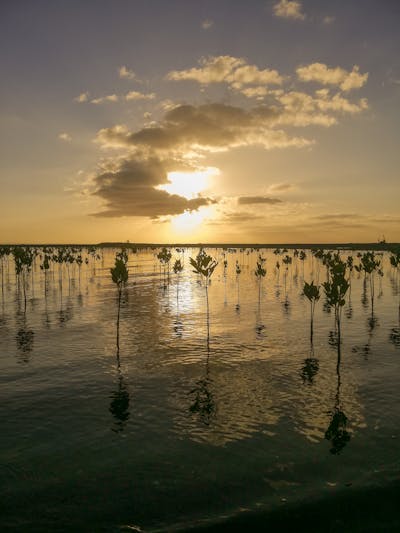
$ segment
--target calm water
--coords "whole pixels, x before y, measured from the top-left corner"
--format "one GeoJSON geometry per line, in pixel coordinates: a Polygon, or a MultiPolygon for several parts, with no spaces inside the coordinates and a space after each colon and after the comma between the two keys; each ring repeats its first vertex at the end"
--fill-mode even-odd
{"type": "MultiPolygon", "coordinates": [[[[282,257],[265,250],[267,274],[261,285],[261,300],[254,270],[258,253],[227,253],[228,267],[224,277],[223,250],[208,250],[220,261],[209,288],[210,316],[210,340],[208,348],[205,287],[191,270],[188,259],[198,250],[184,250],[185,268],[178,281],[173,273],[166,288],[154,250],[129,255],[130,279],[122,297],[119,358],[116,349],[117,292],[109,274],[115,251],[105,251],[101,260],[83,266],[79,281],[78,268],[64,269],[60,286],[58,266],[48,276],[46,297],[39,257],[28,287],[26,313],[21,290],[18,294],[12,262],[4,266],[4,288],[0,309],[0,415],[1,419],[0,468],[2,530],[31,531],[117,531],[121,530],[170,531],[199,523],[211,523],[246,510],[269,510],[355,488],[386,485],[399,478],[400,468],[400,341],[398,311],[399,300],[398,283],[386,254],[382,256],[384,277],[376,280],[375,308],[372,316],[369,287],[356,272],[352,277],[351,299],[344,308],[340,365],[334,331],[334,316],[325,309],[322,297],[316,307],[313,347],[309,337],[309,302],[302,296],[303,264],[296,258],[287,270],[281,265],[279,279],[274,267],[282,257]],[[240,309],[234,260],[242,265],[239,291],[240,309]]],[[[304,267],[304,278],[325,281],[325,268],[308,254],[304,267]]]]}

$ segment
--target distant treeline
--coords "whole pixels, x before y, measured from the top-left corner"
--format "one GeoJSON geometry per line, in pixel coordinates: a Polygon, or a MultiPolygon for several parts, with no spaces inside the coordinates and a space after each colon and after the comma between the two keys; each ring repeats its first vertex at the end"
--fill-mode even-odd
{"type": "Polygon", "coordinates": [[[384,251],[392,251],[400,249],[400,243],[377,242],[371,243],[271,243],[250,243],[246,244],[242,243],[144,243],[122,242],[102,242],[102,243],[72,244],[59,244],[55,243],[39,244],[31,244],[27,243],[0,245],[9,247],[20,246],[27,246],[40,248],[47,247],[70,247],[87,248],[91,247],[102,248],[117,248],[136,249],[140,250],[147,249],[156,249],[164,247],[183,248],[211,248],[234,249],[275,249],[279,248],[294,249],[309,249],[313,250],[317,249],[330,250],[345,250],[356,251],[361,250],[384,251]]]}

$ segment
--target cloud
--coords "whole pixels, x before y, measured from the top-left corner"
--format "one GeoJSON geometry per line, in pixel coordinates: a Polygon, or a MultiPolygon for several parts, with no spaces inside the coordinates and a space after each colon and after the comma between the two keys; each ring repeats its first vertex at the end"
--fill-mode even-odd
{"type": "Polygon", "coordinates": [[[279,117],[279,111],[273,108],[259,107],[248,110],[238,107],[216,103],[197,106],[189,105],[180,105],[168,111],[161,122],[134,132],[129,132],[125,126],[120,125],[100,130],[97,135],[96,141],[106,147],[128,147],[135,150],[165,152],[177,152],[182,153],[193,152],[200,156],[208,152],[226,151],[232,148],[242,146],[261,146],[265,149],[308,146],[313,142],[301,137],[291,136],[284,131],[275,128],[279,117]]]}
{"type": "Polygon", "coordinates": [[[245,224],[250,222],[253,223],[256,221],[259,221],[265,218],[264,216],[257,214],[250,213],[246,212],[234,212],[230,213],[223,213],[221,217],[217,219],[212,219],[207,222],[208,225],[217,226],[223,226],[226,228],[227,225],[232,225],[245,224]]]}
{"type": "Polygon", "coordinates": [[[339,219],[339,220],[346,219],[359,219],[366,218],[364,217],[366,216],[355,213],[323,213],[325,214],[316,215],[312,218],[323,221],[329,221],[339,219]]]}
{"type": "Polygon", "coordinates": [[[72,138],[68,133],[64,132],[63,132],[58,135],[58,139],[59,139],[66,142],[71,142],[72,140],[72,138]]]}
{"type": "Polygon", "coordinates": [[[302,13],[302,5],[300,1],[296,0],[281,0],[273,6],[273,11],[276,17],[289,18],[300,20],[304,20],[306,17],[304,13],[302,13]]]}
{"type": "Polygon", "coordinates": [[[317,82],[326,85],[335,85],[344,91],[348,91],[354,89],[359,89],[366,84],[368,77],[368,73],[362,74],[359,71],[359,66],[354,65],[351,73],[340,67],[330,68],[325,64],[321,63],[314,63],[309,65],[297,68],[296,70],[299,80],[307,82],[317,82]]]}
{"type": "Polygon", "coordinates": [[[136,91],[130,91],[125,95],[125,99],[128,101],[135,100],[152,100],[156,97],[155,93],[149,93],[147,94],[136,91]]]}
{"type": "Polygon", "coordinates": [[[88,101],[89,96],[89,92],[84,92],[74,98],[74,102],[75,101],[79,103],[83,103],[88,101]]]}
{"type": "Polygon", "coordinates": [[[276,184],[272,184],[269,188],[270,191],[272,192],[276,192],[276,191],[280,192],[284,192],[290,190],[294,188],[293,184],[287,183],[278,183],[276,184]]]}
{"type": "MultiPolygon", "coordinates": [[[[283,79],[277,71],[262,70],[240,58],[229,56],[219,56],[200,60],[200,67],[182,71],[173,71],[168,74],[169,79],[190,79],[203,83],[228,83],[232,89],[243,92],[249,89],[248,97],[268,97],[263,104],[240,106],[214,102],[199,105],[181,104],[168,100],[156,103],[153,110],[162,113],[162,117],[134,130],[121,123],[98,130],[95,141],[103,149],[119,149],[116,153],[103,163],[91,182],[91,194],[101,199],[105,208],[97,216],[144,216],[153,218],[176,215],[215,202],[212,198],[198,196],[189,200],[179,194],[171,194],[163,186],[169,183],[168,172],[180,172],[196,174],[204,165],[205,158],[217,152],[226,152],[239,147],[260,147],[266,150],[311,147],[315,140],[295,133],[295,128],[319,125],[327,128],[337,123],[342,115],[352,116],[369,108],[366,99],[351,100],[340,92],[324,87],[309,93],[294,90],[293,83],[288,90],[283,85],[283,79]],[[277,89],[269,89],[267,80],[281,86],[277,89]]],[[[267,188],[262,195],[233,198],[234,206],[248,206],[249,210],[256,205],[275,205],[274,216],[279,217],[282,210],[287,213],[290,206],[274,196],[275,192],[282,193],[293,187],[287,183],[278,183],[267,188]]],[[[125,96],[127,100],[153,99],[155,95],[132,91],[125,96]]],[[[348,77],[353,74],[339,68],[338,84],[349,84],[348,77]]],[[[306,74],[300,70],[299,77],[306,74]]],[[[329,75],[331,70],[325,66],[329,75]]]]}
{"type": "Polygon", "coordinates": [[[211,28],[214,24],[214,21],[210,19],[206,19],[202,21],[201,25],[202,29],[207,30],[211,28]]]}
{"type": "Polygon", "coordinates": [[[242,94],[248,98],[264,99],[263,98],[268,94],[268,90],[265,86],[261,86],[259,87],[249,87],[245,88],[240,91],[242,94]]]}
{"type": "Polygon", "coordinates": [[[282,203],[282,200],[278,199],[279,198],[274,198],[262,196],[244,196],[238,198],[237,203],[240,205],[266,204],[268,204],[272,205],[282,203]]]}
{"type": "Polygon", "coordinates": [[[200,197],[189,200],[182,196],[171,194],[157,188],[161,184],[168,183],[167,172],[180,166],[181,162],[170,159],[162,160],[156,157],[137,157],[133,159],[124,159],[117,162],[112,169],[106,169],[93,178],[92,185],[92,194],[98,197],[105,202],[104,209],[94,215],[101,217],[110,217],[133,216],[156,218],[161,216],[176,215],[188,211],[195,210],[202,206],[214,203],[211,198],[200,197]]]}
{"type": "Polygon", "coordinates": [[[179,81],[189,80],[198,82],[203,85],[215,83],[227,83],[237,90],[246,85],[271,85],[279,85],[283,82],[283,78],[276,70],[270,69],[264,69],[260,70],[256,65],[247,64],[246,59],[229,56],[212,56],[200,58],[199,62],[200,66],[181,71],[177,70],[169,72],[166,77],[168,80],[179,81]]]}
{"type": "Polygon", "coordinates": [[[119,77],[122,79],[129,79],[131,80],[136,78],[135,72],[129,69],[125,66],[121,66],[118,70],[119,77]]]}
{"type": "Polygon", "coordinates": [[[99,105],[100,104],[109,102],[114,103],[119,101],[118,97],[116,94],[112,94],[103,97],[95,98],[97,99],[92,99],[91,102],[93,104],[99,105]]]}

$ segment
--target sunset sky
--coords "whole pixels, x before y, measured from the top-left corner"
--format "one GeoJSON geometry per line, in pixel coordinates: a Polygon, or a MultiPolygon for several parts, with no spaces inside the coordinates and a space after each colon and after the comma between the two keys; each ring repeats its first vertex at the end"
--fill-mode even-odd
{"type": "Polygon", "coordinates": [[[16,0],[3,0],[0,9],[0,137],[0,243],[82,243],[108,241],[155,242],[226,242],[251,243],[374,242],[384,234],[387,241],[400,241],[400,143],[400,2],[396,0],[269,0],[16,0]]]}

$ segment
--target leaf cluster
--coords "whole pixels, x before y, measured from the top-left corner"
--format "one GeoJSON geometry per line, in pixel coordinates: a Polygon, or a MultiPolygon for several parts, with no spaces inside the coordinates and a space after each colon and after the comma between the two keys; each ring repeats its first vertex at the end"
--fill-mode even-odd
{"type": "Polygon", "coordinates": [[[163,264],[165,265],[168,264],[171,259],[172,255],[170,251],[165,247],[163,247],[161,251],[157,255],[158,260],[163,264]]]}
{"type": "Polygon", "coordinates": [[[376,271],[377,271],[379,275],[383,276],[383,272],[380,267],[381,261],[376,259],[374,252],[368,251],[361,255],[360,260],[360,264],[355,266],[356,271],[359,272],[363,271],[367,274],[371,274],[376,271]]]}
{"type": "Polygon", "coordinates": [[[266,260],[266,259],[259,255],[257,262],[257,266],[255,272],[256,277],[259,279],[260,279],[266,275],[266,270],[263,266],[266,260]]]}
{"type": "Polygon", "coordinates": [[[128,270],[127,266],[128,258],[127,252],[122,248],[121,252],[116,253],[115,260],[115,267],[110,269],[112,280],[118,287],[120,289],[123,284],[127,283],[128,279],[128,270]]]}
{"type": "Polygon", "coordinates": [[[179,259],[177,259],[174,264],[173,266],[173,270],[175,274],[179,274],[183,270],[183,266],[181,260],[179,259]]]}
{"type": "Polygon", "coordinates": [[[315,286],[313,280],[310,284],[306,282],[304,284],[303,292],[310,302],[315,302],[319,300],[320,296],[320,290],[319,286],[316,285],[315,286]]]}
{"type": "Polygon", "coordinates": [[[350,285],[346,277],[346,263],[342,261],[338,253],[329,258],[327,262],[327,266],[329,269],[329,281],[322,283],[326,296],[328,305],[337,308],[345,306],[345,296],[350,285]]]}
{"type": "Polygon", "coordinates": [[[218,263],[214,258],[206,253],[204,249],[200,249],[200,250],[195,259],[190,258],[190,263],[194,270],[192,271],[195,273],[200,274],[206,278],[210,278],[216,267],[218,263]]]}

